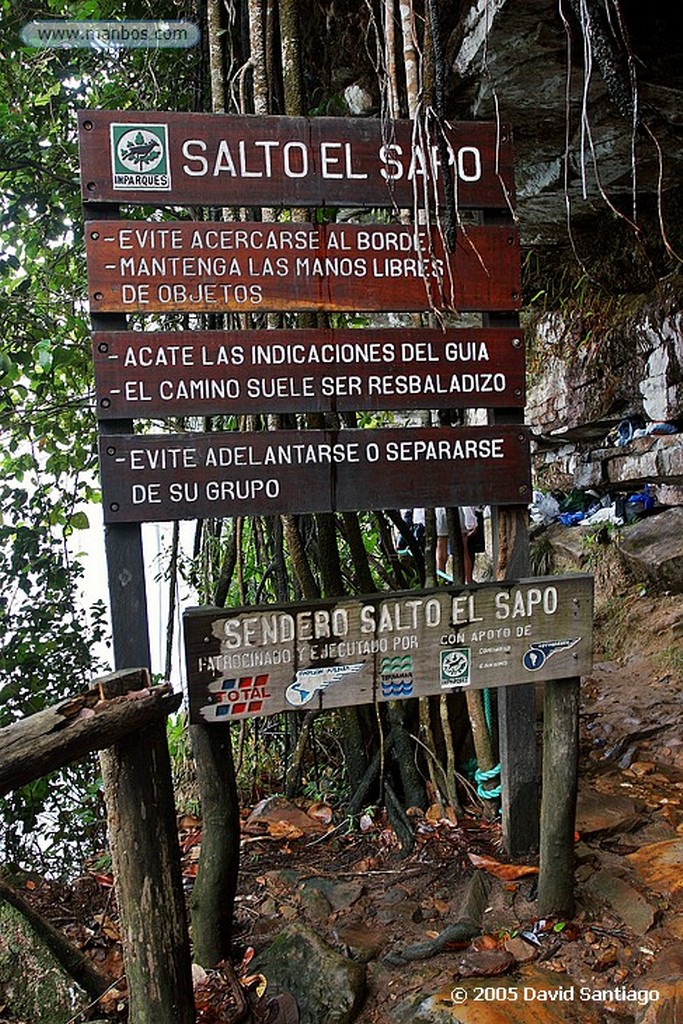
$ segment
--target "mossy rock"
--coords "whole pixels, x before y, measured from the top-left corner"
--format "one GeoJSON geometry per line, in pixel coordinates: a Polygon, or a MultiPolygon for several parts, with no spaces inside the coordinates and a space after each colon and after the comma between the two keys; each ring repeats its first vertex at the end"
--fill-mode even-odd
{"type": "Polygon", "coordinates": [[[359,1012],[365,995],[366,983],[366,969],[364,964],[350,960],[329,946],[317,933],[303,925],[293,924],[285,929],[257,959],[254,969],[264,974],[268,981],[268,993],[290,992],[296,999],[299,1007],[301,1024],[351,1024],[359,1012]]]}
{"type": "Polygon", "coordinates": [[[89,1004],[89,998],[82,988],[67,974],[52,954],[41,942],[23,916],[11,906],[0,900],[0,1003],[6,1003],[8,1011],[21,1020],[29,1021],[33,1024],[65,1024],[89,1004]]]}

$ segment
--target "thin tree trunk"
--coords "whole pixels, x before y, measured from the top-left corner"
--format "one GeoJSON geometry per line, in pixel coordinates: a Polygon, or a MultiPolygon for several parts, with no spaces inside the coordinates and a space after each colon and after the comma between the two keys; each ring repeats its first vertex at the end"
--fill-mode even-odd
{"type": "Polygon", "coordinates": [[[210,89],[212,104],[212,112],[217,113],[224,113],[226,109],[226,97],[223,52],[223,36],[221,16],[222,5],[220,0],[207,0],[207,26],[210,78],[210,89]]]}
{"type": "Polygon", "coordinates": [[[369,594],[377,590],[372,574],[357,514],[345,511],[342,515],[346,540],[349,546],[357,584],[361,593],[369,594]]]}
{"type": "Polygon", "coordinates": [[[228,957],[231,949],[233,908],[238,876],[240,847],[239,804],[235,776],[230,726],[197,724],[189,727],[195,759],[202,811],[202,840],[199,868],[192,895],[191,905],[195,961],[208,969],[228,957]]]}
{"type": "Polygon", "coordinates": [[[262,116],[269,114],[268,103],[268,87],[265,51],[265,28],[263,20],[262,0],[248,0],[249,35],[250,43],[250,62],[252,70],[253,110],[255,115],[262,116]]]}
{"type": "Polygon", "coordinates": [[[298,0],[280,0],[279,7],[283,81],[285,113],[289,116],[301,116],[303,109],[303,93],[301,75],[300,42],[298,13],[299,9],[298,0]]]}
{"type": "Polygon", "coordinates": [[[541,916],[558,915],[568,918],[574,914],[574,836],[578,779],[578,757],[579,749],[578,728],[580,681],[577,677],[545,683],[544,707],[543,771],[540,840],[540,864],[538,886],[538,911],[541,916]]]}
{"type": "Polygon", "coordinates": [[[408,115],[410,119],[415,119],[418,113],[420,97],[419,68],[418,54],[416,49],[414,17],[412,0],[402,0],[399,4],[403,44],[404,67],[406,80],[406,91],[408,106],[408,115]]]}
{"type": "Polygon", "coordinates": [[[177,599],[177,575],[179,544],[179,524],[176,520],[173,524],[171,548],[171,555],[169,563],[169,606],[166,633],[166,644],[164,674],[164,678],[170,679],[172,668],[172,659],[175,618],[177,599]]]}
{"type": "MultiPolygon", "coordinates": [[[[494,768],[496,763],[487,725],[481,690],[467,691],[466,698],[476,756],[480,772],[489,772],[494,768]]],[[[491,818],[495,815],[497,808],[496,801],[484,798],[484,806],[486,815],[491,818]]],[[[482,790],[495,788],[497,781],[489,785],[482,784],[482,790]]]]}
{"type": "Polygon", "coordinates": [[[305,552],[297,523],[293,515],[282,515],[284,534],[291,561],[294,574],[298,582],[302,595],[307,600],[320,598],[320,590],[305,552]]]}

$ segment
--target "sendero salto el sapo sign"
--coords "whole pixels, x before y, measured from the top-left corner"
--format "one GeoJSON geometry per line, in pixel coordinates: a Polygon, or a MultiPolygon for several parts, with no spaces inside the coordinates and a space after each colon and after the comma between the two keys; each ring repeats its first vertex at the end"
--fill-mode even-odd
{"type": "Polygon", "coordinates": [[[528,428],[502,425],[496,427],[314,430],[140,435],[102,435],[99,441],[105,522],[141,522],[249,515],[367,510],[397,507],[448,506],[471,504],[517,504],[529,502],[531,491],[528,428]]]}
{"type": "Polygon", "coordinates": [[[517,309],[521,303],[519,240],[514,228],[474,226],[458,230],[455,252],[447,253],[439,230],[400,225],[227,223],[111,221],[91,221],[86,230],[90,312],[114,312],[237,311],[247,312],[324,310],[333,311],[409,311],[433,308],[463,311],[499,311],[517,309]]]}
{"type": "Polygon", "coordinates": [[[93,333],[93,350],[97,390],[97,411],[100,419],[303,412],[479,407],[520,408],[524,405],[524,334],[519,330],[502,328],[436,329],[365,329],[325,330],[270,330],[149,332],[127,331],[93,333]]]}
{"type": "Polygon", "coordinates": [[[572,677],[590,672],[592,659],[592,577],[576,575],[395,594],[253,608],[191,610],[183,616],[191,714],[193,722],[221,722],[291,710],[322,709],[572,677]]]}
{"type": "MultiPolygon", "coordinates": [[[[329,117],[299,118],[148,112],[113,112],[79,111],[79,141],[83,200],[87,202],[158,203],[228,206],[303,206],[408,207],[433,203],[435,190],[443,194],[442,156],[435,135],[429,139],[410,121],[386,123],[378,119],[329,117]]],[[[506,208],[514,203],[513,157],[510,130],[494,123],[457,122],[444,126],[450,177],[459,208],[506,208]]]]}

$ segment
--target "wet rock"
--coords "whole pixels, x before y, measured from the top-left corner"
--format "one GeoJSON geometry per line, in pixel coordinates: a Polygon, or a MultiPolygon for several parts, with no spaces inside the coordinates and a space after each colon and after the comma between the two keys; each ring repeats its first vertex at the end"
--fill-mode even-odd
{"type": "Polygon", "coordinates": [[[682,838],[647,845],[635,852],[628,855],[628,859],[648,887],[657,892],[672,895],[683,890],[683,836],[682,838]]]}
{"type": "Polygon", "coordinates": [[[458,976],[463,978],[476,977],[493,977],[502,975],[514,965],[516,958],[506,949],[489,949],[475,950],[470,949],[458,957],[456,969],[458,976]]]}
{"type": "Polygon", "coordinates": [[[349,908],[362,896],[365,888],[363,881],[354,879],[350,881],[342,882],[332,879],[328,879],[321,877],[313,877],[306,880],[303,886],[303,892],[318,892],[327,900],[333,910],[337,911],[349,908]]]}
{"type": "Polygon", "coordinates": [[[327,919],[332,911],[332,906],[323,893],[316,889],[304,885],[301,895],[301,905],[308,917],[315,921],[321,921],[327,919]]]}
{"type": "Polygon", "coordinates": [[[624,530],[618,543],[620,552],[632,569],[641,577],[652,580],[659,587],[679,593],[683,591],[683,507],[669,509],[655,516],[648,517],[624,530]]]}
{"type": "Polygon", "coordinates": [[[5,1012],[32,1024],[64,1024],[91,1002],[87,995],[65,971],[36,935],[23,916],[7,904],[0,902],[0,1006],[6,1003],[5,1012]]]}
{"type": "Polygon", "coordinates": [[[621,877],[608,869],[603,869],[592,875],[588,882],[588,887],[594,895],[605,900],[629,928],[638,935],[643,935],[653,926],[658,910],[656,906],[648,901],[621,877]]]}
{"type": "Polygon", "coordinates": [[[392,1024],[568,1024],[597,1024],[599,1017],[597,1008],[591,1001],[581,998],[580,987],[566,974],[548,971],[534,965],[521,969],[519,979],[507,975],[496,979],[458,979],[427,998],[406,1000],[390,1016],[392,1024]]]}
{"type": "Polygon", "coordinates": [[[297,999],[302,1024],[351,1024],[358,1014],[364,998],[366,986],[366,970],[365,965],[342,956],[311,929],[299,924],[293,924],[286,927],[267,950],[258,956],[254,962],[253,971],[264,973],[269,983],[269,992],[288,991],[297,999]]]}
{"type": "Polygon", "coordinates": [[[578,796],[576,826],[579,833],[583,836],[598,834],[610,835],[620,831],[626,831],[636,826],[640,821],[635,802],[630,798],[617,794],[606,794],[591,790],[581,789],[578,796]]]}
{"type": "Polygon", "coordinates": [[[637,1017],[637,1024],[674,1024],[683,1018],[683,943],[679,943],[664,950],[660,955],[638,987],[642,989],[656,990],[659,994],[659,1000],[652,1002],[641,1010],[637,1017]]]}
{"type": "Polygon", "coordinates": [[[363,922],[357,922],[341,927],[335,934],[338,942],[348,950],[351,957],[365,963],[376,958],[387,943],[387,932],[383,929],[370,927],[363,922]]]}
{"type": "Polygon", "coordinates": [[[533,948],[523,939],[518,937],[514,937],[505,941],[504,947],[514,958],[517,963],[524,964],[534,960],[539,953],[533,948]]]}

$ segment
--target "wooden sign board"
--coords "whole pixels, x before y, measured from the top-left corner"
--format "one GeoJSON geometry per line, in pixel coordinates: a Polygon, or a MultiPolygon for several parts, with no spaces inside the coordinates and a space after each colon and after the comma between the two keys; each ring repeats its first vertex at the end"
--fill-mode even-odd
{"type": "Polygon", "coordinates": [[[113,221],[91,221],[85,228],[91,313],[118,312],[226,311],[261,312],[282,310],[393,311],[422,310],[431,307],[464,311],[498,311],[518,309],[521,302],[519,243],[517,231],[509,227],[470,227],[458,233],[455,253],[446,255],[439,230],[397,225],[302,224],[113,221]]]}
{"type": "Polygon", "coordinates": [[[531,498],[529,439],[528,428],[502,425],[496,427],[319,430],[100,436],[100,457],[104,514],[106,523],[160,521],[220,517],[473,504],[526,504],[531,498]]]}
{"type": "Polygon", "coordinates": [[[196,331],[153,332],[125,331],[93,334],[98,417],[102,419],[271,413],[482,407],[524,407],[525,365],[523,333],[519,330],[471,328],[445,331],[388,329],[196,331]]]}
{"type": "MultiPolygon", "coordinates": [[[[79,112],[79,140],[83,201],[100,203],[238,206],[302,206],[411,207],[433,201],[435,180],[443,195],[443,178],[436,138],[426,139],[411,121],[399,121],[388,124],[377,119],[329,117],[301,118],[94,110],[79,112]]],[[[492,123],[458,122],[445,126],[451,177],[459,208],[509,208],[514,201],[513,156],[509,128],[492,123]]]]}
{"type": "Polygon", "coordinates": [[[592,660],[592,576],[575,575],[496,583],[308,603],[229,609],[201,608],[184,613],[186,660],[192,722],[219,722],[267,715],[287,710],[318,710],[382,701],[574,677],[590,672],[592,660]]]}

